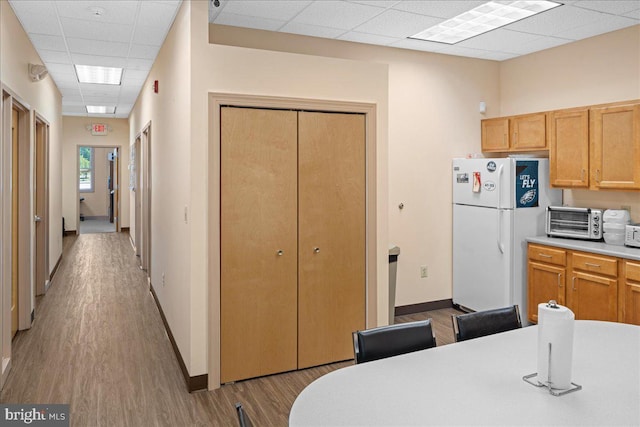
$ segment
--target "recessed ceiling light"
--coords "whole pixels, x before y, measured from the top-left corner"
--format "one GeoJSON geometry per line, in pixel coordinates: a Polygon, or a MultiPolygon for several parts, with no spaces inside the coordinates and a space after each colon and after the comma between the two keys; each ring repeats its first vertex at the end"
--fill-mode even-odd
{"type": "Polygon", "coordinates": [[[117,85],[121,84],[123,69],[121,68],[82,65],[75,65],[76,72],[79,83],[104,84],[117,85]]]}
{"type": "Polygon", "coordinates": [[[114,106],[91,106],[87,105],[86,107],[87,113],[92,114],[115,114],[116,107],[114,106]]]}
{"type": "Polygon", "coordinates": [[[454,44],[473,37],[554,8],[562,5],[561,3],[543,0],[544,1],[491,1],[461,14],[430,28],[408,38],[418,39],[449,44],[454,44]]]}

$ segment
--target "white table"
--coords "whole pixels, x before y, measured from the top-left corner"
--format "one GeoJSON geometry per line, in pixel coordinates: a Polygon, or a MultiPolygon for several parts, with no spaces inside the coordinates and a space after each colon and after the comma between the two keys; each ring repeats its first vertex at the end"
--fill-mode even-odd
{"type": "Polygon", "coordinates": [[[640,425],[640,327],[626,324],[590,321],[576,321],[575,331],[572,381],[583,386],[582,390],[558,397],[550,395],[545,388],[537,388],[523,381],[522,377],[537,370],[537,326],[530,327],[367,363],[347,367],[330,373],[316,380],[303,390],[294,403],[289,418],[290,426],[352,426],[447,425],[595,425],[603,426],[640,425]]]}

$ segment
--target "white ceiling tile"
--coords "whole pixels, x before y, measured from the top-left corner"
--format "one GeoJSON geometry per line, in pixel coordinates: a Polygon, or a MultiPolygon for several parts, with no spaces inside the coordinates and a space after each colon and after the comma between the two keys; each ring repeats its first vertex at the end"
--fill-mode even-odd
{"type": "Polygon", "coordinates": [[[60,87],[68,87],[73,86],[77,87],[78,83],[77,77],[75,73],[52,73],[50,70],[50,74],[56,83],[60,87]]]}
{"type": "Polygon", "coordinates": [[[66,115],[71,115],[71,113],[82,114],[86,114],[86,109],[84,105],[71,105],[65,104],[63,101],[63,114],[66,115]]]}
{"type": "Polygon", "coordinates": [[[126,57],[129,50],[129,44],[120,42],[110,42],[104,41],[68,37],[67,42],[71,54],[76,53],[90,55],[112,56],[121,57],[126,57]]]}
{"type": "Polygon", "coordinates": [[[528,42],[523,43],[519,46],[511,46],[507,52],[516,54],[523,55],[535,52],[542,50],[548,49],[573,42],[573,40],[563,38],[553,37],[540,37],[528,42]]]}
{"type": "Polygon", "coordinates": [[[636,0],[609,0],[605,1],[589,0],[575,1],[572,5],[581,8],[588,9],[616,15],[623,15],[632,11],[640,9],[640,1],[636,0]]]}
{"type": "Polygon", "coordinates": [[[81,91],[83,95],[90,96],[94,96],[117,97],[119,94],[121,89],[120,85],[93,84],[84,83],[80,83],[79,86],[81,91]]]}
{"type": "Polygon", "coordinates": [[[43,61],[48,62],[64,64],[65,63],[70,64],[71,60],[67,52],[48,50],[41,49],[37,52],[43,61]]]}
{"type": "Polygon", "coordinates": [[[153,64],[153,60],[146,59],[130,58],[126,60],[126,67],[135,70],[150,70],[153,64]]]}
{"type": "Polygon", "coordinates": [[[321,26],[328,26],[341,29],[350,30],[360,25],[381,13],[385,9],[354,3],[350,3],[332,0],[315,1],[292,20],[295,22],[321,26]]]}
{"type": "Polygon", "coordinates": [[[227,1],[224,7],[224,13],[230,13],[238,15],[250,16],[276,20],[282,20],[287,21],[293,18],[310,4],[312,1],[296,1],[266,0],[254,0],[252,1],[227,1]]]}
{"type": "Polygon", "coordinates": [[[140,79],[145,80],[148,75],[148,71],[127,69],[124,73],[124,77],[126,77],[129,79],[140,79]]]}
{"type": "Polygon", "coordinates": [[[164,28],[168,31],[177,13],[179,7],[179,3],[173,2],[160,2],[140,1],[140,12],[137,21],[137,25],[150,26],[155,26],[164,28]]]}
{"type": "Polygon", "coordinates": [[[345,32],[344,30],[340,29],[331,28],[291,22],[282,27],[280,31],[288,33],[300,34],[302,35],[318,37],[329,38],[335,38],[339,36],[345,32]]]}
{"type": "Polygon", "coordinates": [[[365,23],[355,28],[354,30],[361,33],[367,33],[387,36],[390,37],[408,37],[416,34],[441,22],[441,19],[417,14],[394,10],[387,10],[365,23]]]}
{"type": "Polygon", "coordinates": [[[74,64],[81,65],[89,65],[96,66],[111,67],[124,68],[127,62],[125,58],[113,56],[89,55],[74,53],[71,56],[74,64]]]}
{"type": "Polygon", "coordinates": [[[448,55],[462,56],[467,57],[478,58],[482,58],[489,53],[487,50],[481,49],[475,49],[463,47],[458,45],[448,47],[440,53],[444,53],[448,55]]]}
{"type": "Polygon", "coordinates": [[[90,38],[94,40],[100,40],[114,42],[130,42],[134,25],[126,24],[108,23],[75,19],[63,17],[60,20],[62,24],[64,33],[66,37],[84,38],[90,38]]]}
{"type": "Polygon", "coordinates": [[[359,33],[354,31],[344,34],[337,39],[348,41],[356,42],[361,43],[381,45],[389,45],[396,42],[403,40],[402,38],[389,37],[372,34],[359,33]]]}
{"type": "Polygon", "coordinates": [[[458,15],[474,8],[482,4],[486,3],[486,1],[435,1],[413,0],[409,0],[407,1],[403,1],[392,7],[395,9],[419,14],[447,19],[458,15]]]}
{"type": "Polygon", "coordinates": [[[166,28],[159,27],[153,26],[151,27],[147,26],[138,25],[135,30],[133,38],[133,42],[139,44],[148,45],[152,45],[161,46],[163,42],[166,35],[166,28]]]}
{"type": "Polygon", "coordinates": [[[86,103],[86,105],[105,105],[109,106],[116,105],[118,100],[118,98],[117,97],[91,96],[84,96],[84,100],[86,103]]]}
{"type": "Polygon", "coordinates": [[[287,22],[283,20],[275,20],[263,18],[259,18],[248,16],[226,13],[224,11],[217,16],[215,23],[217,24],[241,27],[265,30],[274,31],[278,29],[284,25],[287,22]]]}
{"type": "Polygon", "coordinates": [[[27,1],[23,0],[19,1],[13,0],[10,3],[23,27],[27,33],[32,33],[52,35],[62,36],[59,23],[56,17],[56,10],[53,2],[49,1],[27,1]]]}
{"type": "Polygon", "coordinates": [[[129,53],[129,58],[146,59],[155,60],[159,50],[159,46],[142,45],[138,44],[132,44],[129,53]]]}
{"type": "Polygon", "coordinates": [[[64,38],[60,36],[55,36],[35,34],[28,34],[35,48],[38,50],[44,49],[45,50],[50,50],[66,52],[67,49],[64,38]]]}
{"type": "Polygon", "coordinates": [[[545,35],[554,35],[584,25],[598,21],[604,17],[602,13],[592,11],[570,6],[564,5],[551,10],[522,20],[506,26],[507,29],[534,34],[545,35]]]}
{"type": "Polygon", "coordinates": [[[390,8],[397,4],[401,2],[402,1],[396,0],[346,0],[352,3],[357,3],[372,6],[384,8],[390,8]]]}
{"type": "Polygon", "coordinates": [[[439,52],[446,49],[447,45],[440,43],[426,41],[414,39],[404,39],[389,45],[392,47],[396,47],[405,49],[409,49],[421,51],[434,52],[439,52]]]}
{"type": "Polygon", "coordinates": [[[47,63],[47,68],[49,72],[50,73],[55,74],[59,73],[62,74],[70,74],[75,75],[75,72],[74,67],[70,64],[47,63]]]}
{"type": "Polygon", "coordinates": [[[625,14],[623,15],[626,17],[638,20],[640,21],[640,8],[638,9],[625,14]]]}
{"type": "Polygon", "coordinates": [[[72,0],[70,1],[56,1],[55,3],[60,17],[88,20],[95,22],[129,24],[134,24],[137,15],[138,1],[112,0],[104,0],[100,1],[94,0],[86,1],[72,0]],[[97,17],[94,12],[95,8],[100,8],[104,13],[97,17]]]}
{"type": "Polygon", "coordinates": [[[531,42],[541,37],[540,35],[511,31],[501,28],[474,37],[456,44],[455,46],[466,48],[478,49],[489,50],[487,49],[496,50],[502,52],[513,53],[517,53],[517,50],[520,45],[531,42]]]}
{"type": "Polygon", "coordinates": [[[608,16],[603,20],[594,22],[588,25],[584,25],[573,29],[556,33],[555,36],[563,38],[577,40],[587,38],[612,31],[639,24],[638,21],[628,18],[613,16],[608,16]]]}
{"type": "Polygon", "coordinates": [[[493,51],[491,52],[487,52],[482,56],[482,60],[483,59],[498,61],[502,61],[514,58],[518,56],[517,54],[493,51]]]}
{"type": "Polygon", "coordinates": [[[84,105],[84,100],[82,96],[80,95],[69,95],[65,93],[63,93],[62,99],[64,104],[67,105],[74,105],[71,103],[74,103],[78,105],[84,105]]]}
{"type": "Polygon", "coordinates": [[[76,87],[70,87],[58,88],[60,89],[64,99],[64,97],[70,98],[68,97],[81,97],[82,95],[76,84],[76,87]]]}

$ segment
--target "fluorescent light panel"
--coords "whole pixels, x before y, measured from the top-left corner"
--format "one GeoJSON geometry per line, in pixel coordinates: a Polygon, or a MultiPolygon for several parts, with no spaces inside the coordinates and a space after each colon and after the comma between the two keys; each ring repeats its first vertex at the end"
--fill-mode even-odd
{"type": "Polygon", "coordinates": [[[102,84],[119,85],[121,84],[123,69],[121,68],[82,65],[75,65],[76,72],[79,83],[102,84]]]}
{"type": "Polygon", "coordinates": [[[116,107],[114,106],[91,106],[87,105],[86,108],[88,113],[91,114],[115,114],[116,107]]]}
{"type": "Polygon", "coordinates": [[[490,1],[430,28],[410,37],[416,39],[450,44],[454,44],[523,19],[563,5],[553,1],[490,1]]]}

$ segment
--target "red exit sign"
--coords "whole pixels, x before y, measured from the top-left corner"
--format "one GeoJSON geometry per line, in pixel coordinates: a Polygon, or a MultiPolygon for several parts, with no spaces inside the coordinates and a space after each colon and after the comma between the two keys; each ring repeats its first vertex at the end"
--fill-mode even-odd
{"type": "Polygon", "coordinates": [[[92,124],[92,135],[102,136],[107,135],[107,125],[103,124],[99,124],[95,123],[97,124],[92,124]]]}

